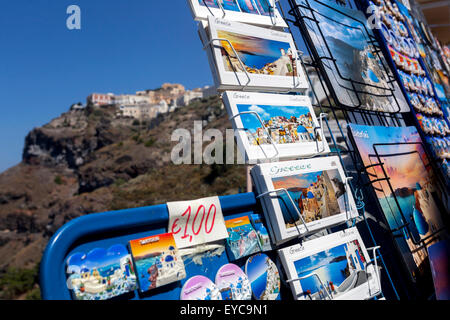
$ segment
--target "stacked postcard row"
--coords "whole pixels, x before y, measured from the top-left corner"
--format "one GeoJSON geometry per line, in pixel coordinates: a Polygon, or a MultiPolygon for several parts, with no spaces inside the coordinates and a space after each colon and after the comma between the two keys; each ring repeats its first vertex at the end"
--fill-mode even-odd
{"type": "MultiPolygon", "coordinates": [[[[129,241],[130,255],[123,244],[115,244],[107,249],[97,248],[87,253],[80,252],[72,254],[67,261],[68,284],[77,300],[105,300],[124,295],[131,295],[138,288],[143,292],[176,282],[181,282],[180,299],[185,300],[274,300],[280,300],[281,281],[278,266],[264,253],[255,253],[246,259],[245,264],[241,267],[233,263],[225,263],[219,266],[213,280],[202,274],[188,274],[188,266],[191,258],[177,249],[172,234],[166,233],[129,241]]],[[[370,261],[367,251],[356,228],[352,228],[344,231],[282,249],[278,253],[282,264],[289,278],[292,291],[296,299],[305,300],[348,299],[366,299],[380,293],[379,270],[370,261]]]]}
{"type": "Polygon", "coordinates": [[[220,91],[246,88],[247,91],[302,92],[308,87],[306,77],[298,59],[298,54],[292,37],[289,33],[208,16],[208,20],[199,22],[199,35],[207,53],[216,88],[220,91]]]}
{"type": "MultiPolygon", "coordinates": [[[[224,93],[222,97],[234,129],[238,147],[247,164],[257,164],[250,172],[260,198],[270,241],[275,248],[294,238],[305,236],[348,221],[356,217],[358,213],[352,193],[339,158],[335,157],[316,157],[329,154],[330,150],[323,131],[322,116],[317,119],[309,97],[300,95],[287,95],[281,93],[300,93],[308,89],[308,83],[292,35],[277,28],[263,28],[259,26],[275,26],[279,21],[272,17],[278,17],[274,4],[270,2],[269,13],[272,23],[259,23],[240,5],[245,2],[246,7],[254,1],[194,1],[190,2],[195,19],[200,21],[198,31],[208,57],[216,88],[224,93]],[[302,160],[295,160],[309,157],[317,158],[302,160]]],[[[349,230],[278,250],[281,262],[289,279],[297,281],[290,283],[295,299],[365,299],[380,291],[378,272],[373,266],[367,267],[368,255],[357,230],[353,228],[349,230]]],[[[236,228],[231,233],[226,245],[231,259],[239,258],[253,251],[251,231],[243,229],[240,225],[242,219],[238,218],[236,228]],[[241,232],[240,236],[234,233],[237,229],[241,232]]],[[[256,0],[255,11],[262,13],[260,1],[256,0]]],[[[279,26],[287,26],[281,18],[279,26]]],[[[388,91],[396,90],[389,86],[388,91]]]]}
{"type": "Polygon", "coordinates": [[[275,244],[280,244],[288,240],[321,230],[347,221],[356,217],[358,214],[353,196],[348,184],[342,167],[337,157],[323,157],[312,159],[260,164],[255,166],[251,171],[252,178],[256,186],[257,191],[261,196],[261,202],[272,239],[275,244]]]}
{"type": "Polygon", "coordinates": [[[229,237],[208,251],[217,251],[217,255],[221,256],[226,248],[227,261],[235,261],[240,259],[247,258],[245,273],[237,265],[230,263],[224,264],[217,272],[215,284],[205,277],[188,268],[193,259],[201,259],[203,254],[201,249],[196,253],[197,248],[179,249],[172,233],[159,234],[129,241],[127,246],[121,243],[114,244],[107,248],[96,248],[86,252],[76,252],[70,255],[66,262],[67,283],[76,300],[104,300],[131,293],[138,289],[142,293],[173,283],[182,281],[185,289],[181,290],[181,299],[221,299],[250,300],[253,291],[256,299],[260,298],[265,291],[264,299],[277,299],[280,286],[277,266],[262,252],[273,250],[268,233],[261,218],[258,214],[230,216],[224,221],[229,237]],[[273,281],[262,290],[261,285],[252,285],[263,271],[271,273],[270,277],[274,279],[278,277],[278,282],[273,281]],[[194,294],[190,288],[199,283],[203,283],[203,287],[194,294]],[[236,281],[235,286],[231,285],[232,290],[224,290],[231,287],[226,281],[236,281]],[[239,281],[242,290],[236,291],[239,281]],[[229,277],[232,270],[236,277],[229,277]],[[267,267],[262,271],[260,264],[267,267]],[[229,274],[225,278],[224,273],[229,274]]]}

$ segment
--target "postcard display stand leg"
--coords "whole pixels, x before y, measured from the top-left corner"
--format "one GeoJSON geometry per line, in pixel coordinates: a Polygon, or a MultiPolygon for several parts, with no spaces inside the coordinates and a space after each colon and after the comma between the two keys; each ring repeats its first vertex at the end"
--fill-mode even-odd
{"type": "MultiPolygon", "coordinates": [[[[358,186],[357,193],[359,202],[358,206],[362,213],[356,223],[367,242],[372,241],[374,248],[378,247],[377,241],[381,244],[384,255],[379,251],[378,257],[383,267],[382,278],[384,293],[390,298],[428,298],[433,292],[429,285],[429,280],[416,279],[406,265],[396,241],[399,236],[399,230],[390,228],[386,217],[375,193],[377,189],[377,181],[387,181],[390,190],[394,190],[386,173],[383,177],[375,179],[368,170],[372,167],[383,167],[382,159],[378,156],[378,161],[370,166],[365,165],[359,154],[353,137],[342,129],[346,127],[351,123],[366,126],[377,126],[403,128],[409,123],[409,108],[400,112],[385,112],[368,110],[357,104],[351,107],[340,102],[339,96],[327,70],[330,61],[336,68],[337,78],[343,78],[343,74],[330,48],[320,27],[319,17],[325,16],[325,12],[316,12],[310,5],[313,1],[327,6],[335,1],[289,0],[290,7],[289,14],[294,18],[288,21],[294,28],[295,33],[303,44],[309,55],[308,62],[302,57],[302,63],[308,71],[307,76],[312,88],[312,93],[315,99],[315,105],[322,113],[326,109],[333,119],[326,122],[330,134],[329,138],[335,146],[338,155],[345,164],[344,168],[346,174],[355,178],[352,184],[358,186]],[[320,50],[315,46],[319,39],[323,40],[325,49],[320,50]],[[310,32],[312,28],[317,28],[314,40],[310,32]],[[313,74],[317,75],[314,84],[312,78],[313,74]]],[[[368,42],[373,48],[372,55],[382,55],[383,51],[376,41],[376,37],[369,35],[368,42]]],[[[360,87],[356,88],[357,83],[351,81],[350,86],[346,90],[353,91],[359,103],[364,92],[360,87]]],[[[425,242],[437,236],[442,230],[436,230],[431,236],[420,240],[417,244],[424,248],[425,242]]],[[[393,204],[395,211],[403,213],[394,191],[393,196],[395,200],[393,204]]],[[[353,1],[347,1],[344,7],[357,10],[353,1]]],[[[396,77],[388,71],[388,83],[394,83],[396,77]]],[[[409,221],[401,229],[410,234],[409,221]]],[[[398,97],[404,94],[395,95],[392,90],[393,101],[399,104],[398,97]]],[[[442,178],[440,170],[434,170],[440,182],[442,178]]],[[[424,148],[429,160],[429,149],[424,148]]],[[[445,186],[441,183],[440,187],[445,191],[445,186]]],[[[435,169],[434,163],[427,164],[435,169]]],[[[414,243],[414,239],[409,235],[409,239],[414,243]]],[[[353,19],[347,15],[345,19],[353,19]]],[[[364,84],[370,88],[370,83],[364,84]]],[[[442,212],[446,212],[444,207],[442,212]]]]}

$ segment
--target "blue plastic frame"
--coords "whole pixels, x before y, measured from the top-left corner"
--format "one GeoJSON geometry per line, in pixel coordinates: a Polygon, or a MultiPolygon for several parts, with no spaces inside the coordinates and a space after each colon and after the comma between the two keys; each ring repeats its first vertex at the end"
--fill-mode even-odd
{"type": "MultiPolygon", "coordinates": [[[[100,243],[104,246],[119,242],[126,243],[130,240],[145,236],[167,232],[167,228],[169,216],[167,204],[108,212],[87,215],[73,220],[61,227],[53,236],[46,247],[40,267],[40,284],[42,298],[46,300],[72,300],[72,295],[66,284],[65,266],[67,257],[76,250],[86,250],[94,248],[100,243]]],[[[255,193],[244,193],[235,195],[219,197],[224,217],[239,213],[252,214],[256,206],[255,193]]],[[[165,298],[171,296],[171,292],[161,296],[165,298]]],[[[135,296],[139,299],[145,297],[135,296]]]]}

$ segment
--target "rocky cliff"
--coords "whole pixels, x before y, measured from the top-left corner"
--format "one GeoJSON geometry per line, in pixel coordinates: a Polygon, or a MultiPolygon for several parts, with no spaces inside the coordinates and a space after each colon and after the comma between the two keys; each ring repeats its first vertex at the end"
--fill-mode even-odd
{"type": "MultiPolygon", "coordinates": [[[[30,269],[37,265],[48,240],[63,224],[79,216],[98,212],[157,204],[175,200],[186,200],[206,196],[236,193],[246,185],[245,169],[241,166],[172,165],[169,155],[176,142],[171,142],[171,133],[178,128],[193,130],[194,121],[203,120],[206,127],[224,130],[231,127],[218,96],[193,103],[150,121],[140,123],[132,119],[116,117],[115,107],[88,108],[66,112],[43,127],[34,129],[26,136],[22,163],[0,174],[0,275],[4,280],[11,268],[30,269]]],[[[0,298],[16,297],[20,292],[8,290],[8,283],[0,278],[0,298]]]]}

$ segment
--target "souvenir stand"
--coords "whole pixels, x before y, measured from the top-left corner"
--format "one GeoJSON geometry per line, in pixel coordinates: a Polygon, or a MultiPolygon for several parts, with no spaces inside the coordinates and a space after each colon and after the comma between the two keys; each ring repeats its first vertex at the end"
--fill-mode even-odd
{"type": "MultiPolygon", "coordinates": [[[[416,241],[411,236],[411,223],[404,218],[402,223],[398,223],[396,228],[389,226],[387,215],[377,199],[376,192],[387,192],[376,187],[378,182],[385,182],[394,199],[391,210],[402,215],[402,208],[391,184],[389,176],[384,169],[384,165],[376,151],[377,143],[372,146],[373,154],[369,154],[369,158],[377,158],[371,163],[364,163],[359,153],[351,132],[346,132],[342,129],[351,124],[358,124],[365,129],[373,126],[394,127],[401,128],[415,123],[408,114],[409,108],[397,113],[370,111],[359,108],[353,108],[337,103],[339,99],[325,70],[324,63],[331,61],[336,62],[332,55],[320,55],[316,48],[308,30],[308,25],[315,24],[317,27],[320,23],[314,14],[319,15],[309,4],[313,2],[319,2],[325,6],[331,5],[331,1],[293,1],[289,1],[291,8],[289,12],[294,18],[290,22],[300,30],[300,37],[304,39],[309,54],[311,58],[311,63],[305,63],[307,67],[311,68],[321,75],[319,79],[324,92],[329,92],[324,103],[320,104],[321,112],[325,109],[329,109],[334,116],[338,127],[337,135],[345,145],[346,150],[345,154],[350,160],[346,168],[354,178],[353,183],[361,188],[358,192],[364,191],[366,208],[370,215],[376,217],[377,222],[369,221],[373,230],[382,230],[382,220],[387,225],[391,236],[391,241],[383,232],[376,234],[376,239],[383,242],[383,250],[386,264],[391,272],[392,279],[396,286],[396,297],[412,298],[421,296],[426,297],[432,296],[434,290],[430,284],[430,276],[424,280],[407,266],[397,242],[399,238],[416,241]],[[384,171],[384,175],[378,177],[372,170],[377,167],[384,171]],[[343,115],[342,120],[338,120],[336,113],[338,109],[343,115]],[[397,250],[393,248],[392,243],[397,244],[397,250]],[[403,271],[399,270],[399,265],[403,265],[403,271]]],[[[433,164],[431,153],[427,152],[428,160],[425,165],[429,170],[432,166],[441,187],[439,196],[446,197],[445,178],[441,170],[433,164]]],[[[383,48],[378,43],[377,30],[367,37],[373,48],[372,55],[383,55],[383,48]]],[[[439,238],[441,230],[437,230],[428,237],[420,239],[421,246],[425,246],[425,242],[431,238],[439,238]]],[[[355,3],[347,2],[346,7],[356,9],[355,3]]],[[[389,73],[388,82],[394,81],[395,74],[389,73]]],[[[400,142],[392,144],[399,147],[408,143],[400,142]]],[[[390,56],[385,53],[385,58],[390,66],[390,56]]],[[[440,206],[441,212],[448,212],[445,206],[440,206]]],[[[420,142],[422,149],[429,151],[424,144],[420,142]]],[[[389,156],[394,157],[396,153],[391,151],[389,156]]],[[[328,46],[325,53],[331,53],[328,46]]],[[[355,90],[356,95],[362,93],[355,90]]],[[[370,86],[369,82],[364,85],[370,86]]]]}
{"type": "MultiPolygon", "coordinates": [[[[136,299],[169,300],[190,299],[277,300],[350,299],[361,300],[429,298],[433,293],[432,279],[414,265],[412,248],[419,251],[441,239],[444,229],[422,230],[419,237],[404,207],[387,165],[390,159],[411,155],[424,161],[424,173],[433,170],[442,188],[446,187],[442,171],[434,165],[429,148],[420,141],[385,141],[381,138],[370,143],[368,156],[362,152],[364,145],[359,140],[364,133],[380,127],[411,131],[416,138],[415,129],[407,126],[412,120],[407,115],[411,106],[398,82],[398,75],[391,71],[392,61],[386,58],[378,34],[367,29],[360,19],[362,13],[352,16],[346,10],[358,10],[352,1],[341,9],[328,0],[288,0],[291,19],[286,16],[279,1],[227,1],[189,0],[194,18],[198,21],[200,38],[207,55],[216,86],[221,94],[235,132],[237,144],[249,167],[254,192],[188,202],[190,208],[183,213],[185,202],[88,215],[74,220],[63,226],[50,240],[41,263],[41,291],[44,299],[136,299]],[[321,20],[318,16],[311,2],[327,7],[350,21],[346,26],[363,34],[367,43],[366,54],[378,62],[375,74],[363,72],[361,77],[350,76],[329,44],[321,20]],[[244,43],[261,44],[276,62],[258,61],[244,43]],[[212,208],[224,216],[215,226],[215,241],[206,241],[212,208]],[[202,234],[204,218],[206,234],[196,245],[185,245],[193,235],[202,234]],[[380,200],[379,193],[390,194],[390,214],[380,200]],[[180,217],[188,215],[186,228],[180,227],[180,217]],[[192,236],[186,233],[192,212],[192,236]],[[97,265],[91,262],[99,257],[107,262],[97,265]],[[320,259],[321,269],[310,262],[320,259]],[[203,215],[199,226],[198,221],[203,207],[203,215]]],[[[416,187],[414,197],[422,196],[427,189],[416,187]]]]}

